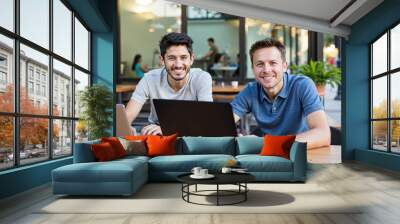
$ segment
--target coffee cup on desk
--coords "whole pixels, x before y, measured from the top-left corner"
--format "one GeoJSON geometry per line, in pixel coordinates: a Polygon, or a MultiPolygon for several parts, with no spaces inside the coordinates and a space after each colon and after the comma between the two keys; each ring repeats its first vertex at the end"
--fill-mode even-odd
{"type": "Polygon", "coordinates": [[[238,88],[238,83],[239,85],[238,81],[231,81],[231,86],[234,88],[238,88]]]}
{"type": "Polygon", "coordinates": [[[208,169],[201,169],[200,172],[200,176],[207,176],[208,174],[208,169]]]}
{"type": "Polygon", "coordinates": [[[224,173],[229,173],[233,170],[229,167],[222,167],[222,168],[221,172],[224,173]]]}
{"type": "Polygon", "coordinates": [[[194,167],[191,171],[194,175],[198,176],[202,174],[201,173],[202,167],[194,167]]]}

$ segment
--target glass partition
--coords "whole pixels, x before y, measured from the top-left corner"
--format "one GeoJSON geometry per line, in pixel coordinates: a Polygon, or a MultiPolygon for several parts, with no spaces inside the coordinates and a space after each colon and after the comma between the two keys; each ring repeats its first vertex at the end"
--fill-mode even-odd
{"type": "Polygon", "coordinates": [[[193,67],[198,67],[210,73],[214,79],[230,79],[239,75],[236,71],[238,66],[239,46],[239,17],[189,6],[187,9],[188,14],[187,29],[188,36],[191,36],[194,42],[193,47],[195,58],[195,62],[193,67]]]}
{"type": "MultiPolygon", "coordinates": [[[[284,44],[286,48],[286,59],[289,64],[303,64],[307,62],[308,58],[308,31],[294,27],[285,26],[264,21],[248,18],[246,18],[246,53],[248,53],[250,49],[252,44],[257,41],[267,38],[272,38],[278,40],[284,44]]],[[[247,58],[247,78],[254,78],[254,75],[252,71],[251,65],[250,54],[247,58]]]]}
{"type": "Polygon", "coordinates": [[[159,58],[160,57],[159,44],[161,37],[170,32],[181,32],[181,6],[175,3],[162,0],[146,1],[141,1],[121,0],[119,3],[121,42],[121,71],[120,78],[138,78],[138,77],[132,68],[133,60],[136,55],[141,55],[141,63],[150,69],[157,68],[161,66],[159,58]]]}

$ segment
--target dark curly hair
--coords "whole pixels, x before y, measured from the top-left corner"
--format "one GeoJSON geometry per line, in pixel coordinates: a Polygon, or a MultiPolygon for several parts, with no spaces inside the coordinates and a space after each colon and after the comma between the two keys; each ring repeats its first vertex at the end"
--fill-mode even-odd
{"type": "Polygon", "coordinates": [[[253,64],[253,56],[254,52],[260,49],[265,48],[275,47],[280,51],[281,57],[283,61],[286,61],[286,55],[285,57],[286,52],[285,47],[280,41],[268,38],[262,40],[260,40],[254,43],[251,47],[249,51],[251,61],[253,64]]]}
{"type": "Polygon", "coordinates": [[[193,51],[192,47],[193,41],[187,34],[182,33],[178,33],[172,32],[173,33],[169,33],[163,36],[159,44],[161,56],[164,58],[166,51],[169,47],[179,45],[185,45],[191,56],[193,51]]]}

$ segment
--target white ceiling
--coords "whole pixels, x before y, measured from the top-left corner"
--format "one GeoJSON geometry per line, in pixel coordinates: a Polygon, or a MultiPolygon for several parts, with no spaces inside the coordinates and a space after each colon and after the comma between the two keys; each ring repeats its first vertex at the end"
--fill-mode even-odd
{"type": "Polygon", "coordinates": [[[384,0],[246,0],[169,0],[186,5],[193,6],[239,16],[264,20],[269,22],[298,27],[319,32],[335,34],[336,35],[346,37],[351,33],[350,26],[374,8],[380,4],[384,0]],[[335,21],[335,15],[339,13],[348,3],[352,3],[349,7],[337,16],[335,21]]]}
{"type": "Polygon", "coordinates": [[[312,17],[320,19],[328,20],[334,16],[337,12],[347,4],[351,0],[253,0],[249,1],[237,0],[225,0],[228,2],[232,2],[250,5],[254,7],[258,7],[268,9],[274,9],[285,12],[293,14],[312,17]]]}

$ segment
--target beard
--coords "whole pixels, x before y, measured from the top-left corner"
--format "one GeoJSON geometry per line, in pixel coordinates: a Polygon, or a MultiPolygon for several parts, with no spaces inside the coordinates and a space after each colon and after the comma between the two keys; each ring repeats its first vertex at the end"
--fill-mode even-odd
{"type": "Polygon", "coordinates": [[[184,80],[187,76],[190,70],[190,66],[183,66],[183,68],[179,71],[179,75],[176,75],[174,67],[166,68],[168,76],[172,78],[172,79],[176,81],[180,81],[184,80]]]}

